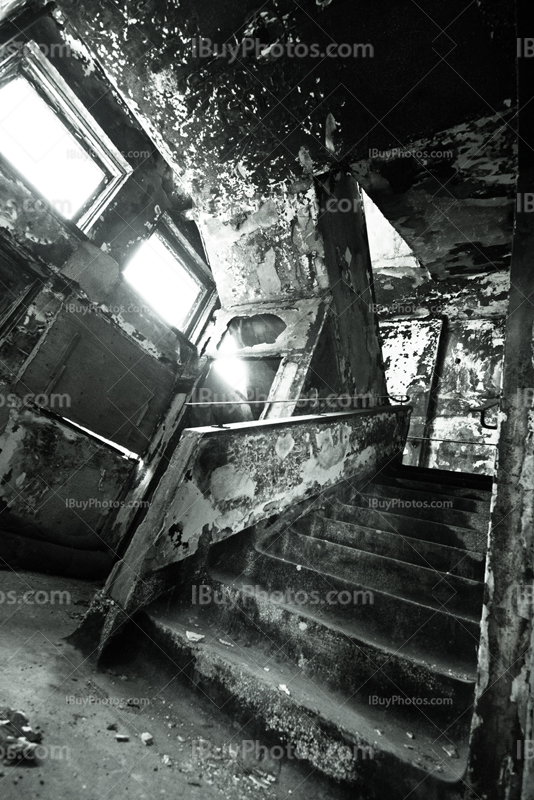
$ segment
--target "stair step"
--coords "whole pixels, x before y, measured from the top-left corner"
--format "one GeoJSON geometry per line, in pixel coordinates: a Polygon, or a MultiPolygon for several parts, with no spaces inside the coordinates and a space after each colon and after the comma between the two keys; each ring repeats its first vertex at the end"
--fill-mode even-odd
{"type": "Polygon", "coordinates": [[[188,609],[181,618],[169,618],[149,608],[140,615],[140,625],[150,641],[165,652],[182,673],[219,706],[231,707],[236,715],[247,719],[252,716],[263,721],[264,728],[295,749],[310,765],[335,779],[364,784],[367,791],[378,796],[391,796],[391,776],[394,775],[399,797],[409,796],[416,800],[461,800],[468,742],[451,740],[447,733],[439,733],[422,712],[407,729],[403,719],[395,713],[386,714],[380,706],[362,706],[325,686],[319,690],[317,684],[292,666],[269,663],[267,672],[264,652],[253,646],[243,649],[222,644],[219,630],[204,625],[201,632],[206,637],[199,644],[188,641],[188,609]],[[443,745],[457,746],[459,759],[450,759],[443,750],[443,745]],[[407,738],[407,730],[413,733],[414,739],[407,738]]]}
{"type": "Polygon", "coordinates": [[[470,551],[485,553],[487,549],[487,534],[480,531],[412,517],[385,511],[378,511],[344,503],[336,500],[325,507],[323,513],[332,519],[337,519],[370,528],[382,530],[470,551]]]}
{"type": "Polygon", "coordinates": [[[437,608],[445,608],[452,613],[472,614],[474,622],[479,618],[483,599],[483,583],[396,559],[392,557],[360,550],[337,543],[304,535],[291,531],[264,541],[256,547],[264,554],[276,557],[296,565],[304,565],[325,575],[340,578],[360,584],[372,590],[386,591],[399,597],[437,608]]]}
{"type": "Polygon", "coordinates": [[[403,474],[379,473],[374,478],[371,485],[395,486],[412,489],[432,495],[443,495],[461,498],[475,502],[480,506],[489,510],[491,499],[491,492],[473,487],[465,487],[455,486],[448,484],[429,482],[408,477],[403,474]]]}
{"type": "Polygon", "coordinates": [[[487,535],[489,520],[478,515],[456,510],[451,507],[440,507],[440,503],[447,503],[451,501],[421,501],[407,495],[403,498],[363,492],[354,495],[348,504],[364,508],[370,508],[379,512],[384,511],[390,511],[396,514],[449,525],[477,530],[487,535]]]}
{"type": "Polygon", "coordinates": [[[487,530],[489,519],[490,504],[451,495],[441,495],[395,486],[387,486],[371,483],[354,494],[355,499],[364,497],[379,508],[389,507],[389,510],[401,509],[414,510],[414,516],[420,515],[424,518],[435,519],[439,522],[445,520],[450,524],[456,524],[461,527],[477,528],[487,530]],[[425,512],[433,512],[432,516],[425,517],[425,512]]]}
{"type": "Polygon", "coordinates": [[[289,530],[313,537],[321,538],[360,550],[386,556],[390,556],[402,561],[446,572],[476,581],[482,581],[484,577],[485,557],[480,553],[426,541],[407,536],[366,527],[335,519],[327,518],[316,512],[295,522],[289,530]]]}
{"type": "Polygon", "coordinates": [[[315,614],[321,613],[325,618],[343,626],[357,626],[371,640],[388,641],[390,648],[401,653],[418,651],[428,660],[447,659],[458,664],[458,671],[469,671],[475,667],[480,627],[480,614],[452,614],[445,608],[438,608],[395,595],[385,590],[372,590],[364,584],[320,573],[304,565],[299,565],[256,551],[242,556],[246,546],[241,538],[232,549],[215,546],[211,568],[225,573],[238,574],[241,580],[251,586],[263,586],[269,593],[279,593],[279,597],[291,597],[297,605],[312,606],[315,614]]]}
{"type": "Polygon", "coordinates": [[[248,644],[252,641],[263,646],[271,657],[275,654],[300,667],[304,673],[352,696],[357,695],[365,703],[369,703],[369,696],[398,694],[426,698],[425,703],[431,702],[434,697],[447,698],[447,704],[435,708],[441,718],[447,716],[454,722],[459,716],[459,710],[472,701],[475,677],[475,665],[459,665],[456,660],[430,659],[416,649],[408,647],[400,653],[384,638],[379,637],[361,624],[356,613],[350,623],[336,618],[335,612],[323,613],[318,606],[274,599],[265,587],[257,585],[253,589],[238,576],[212,569],[211,576],[216,583],[214,591],[219,603],[201,607],[225,632],[248,644]]]}
{"type": "Polygon", "coordinates": [[[434,482],[445,484],[445,483],[460,487],[476,487],[491,493],[493,481],[492,476],[459,472],[447,470],[402,465],[399,467],[391,466],[390,471],[393,475],[398,474],[409,478],[413,477],[423,481],[434,482]]]}

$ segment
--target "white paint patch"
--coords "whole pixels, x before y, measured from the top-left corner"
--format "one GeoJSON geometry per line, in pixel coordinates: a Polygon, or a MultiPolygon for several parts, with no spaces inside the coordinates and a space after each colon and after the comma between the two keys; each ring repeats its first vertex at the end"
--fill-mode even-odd
{"type": "Polygon", "coordinates": [[[264,262],[258,266],[257,271],[258,279],[262,290],[266,296],[278,295],[281,291],[281,282],[275,267],[276,259],[276,254],[272,248],[267,251],[264,262]]]}
{"type": "Polygon", "coordinates": [[[232,464],[227,464],[214,470],[211,476],[210,485],[211,495],[216,503],[231,500],[247,497],[252,499],[255,493],[256,485],[247,472],[238,469],[232,464]]]}
{"type": "Polygon", "coordinates": [[[289,432],[278,437],[275,444],[275,451],[277,456],[280,460],[284,460],[294,447],[295,445],[295,441],[289,432]]]}

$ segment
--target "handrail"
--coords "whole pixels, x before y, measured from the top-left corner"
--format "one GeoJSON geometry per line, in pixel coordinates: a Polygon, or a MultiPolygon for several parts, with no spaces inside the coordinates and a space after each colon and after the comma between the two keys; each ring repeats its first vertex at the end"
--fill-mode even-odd
{"type": "Polygon", "coordinates": [[[500,405],[500,398],[490,398],[486,403],[480,406],[471,408],[470,407],[469,412],[480,412],[480,418],[481,426],[486,429],[494,430],[498,429],[498,425],[491,425],[486,423],[485,418],[486,414],[490,409],[500,405]]]}
{"type": "Polygon", "coordinates": [[[372,416],[378,413],[389,413],[404,410],[411,412],[411,406],[399,405],[380,405],[373,407],[326,411],[302,415],[296,415],[285,417],[266,418],[255,420],[249,420],[238,422],[231,422],[220,424],[211,424],[200,426],[190,427],[184,430],[208,433],[215,433],[214,429],[221,431],[232,431],[237,432],[241,431],[266,429],[285,428],[310,423],[326,424],[330,421],[337,419],[341,420],[345,418],[372,416]]]}
{"type": "Polygon", "coordinates": [[[267,399],[260,400],[234,401],[215,401],[189,402],[185,403],[186,406],[239,405],[266,404],[282,404],[295,403],[299,404],[304,403],[311,403],[318,404],[322,402],[333,403],[339,400],[358,400],[367,399],[371,400],[390,399],[401,405],[410,402],[411,397],[407,395],[401,396],[406,399],[397,398],[391,395],[373,395],[368,394],[351,396],[346,395],[309,398],[296,398],[271,400],[267,399]]]}
{"type": "Polygon", "coordinates": [[[408,436],[406,441],[436,441],[456,443],[463,444],[480,445],[489,446],[497,446],[497,443],[491,442],[481,442],[466,440],[454,440],[435,437],[435,438],[426,437],[408,436]]]}

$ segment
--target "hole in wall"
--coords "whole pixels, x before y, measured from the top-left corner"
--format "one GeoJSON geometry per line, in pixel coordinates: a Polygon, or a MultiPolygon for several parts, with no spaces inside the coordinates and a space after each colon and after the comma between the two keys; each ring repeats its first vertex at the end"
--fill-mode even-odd
{"type": "Polygon", "coordinates": [[[192,400],[206,405],[193,407],[193,420],[190,427],[248,421],[259,419],[266,405],[271,388],[281,363],[281,357],[274,357],[247,359],[229,356],[214,361],[204,383],[195,393],[192,400]]]}
{"type": "Polygon", "coordinates": [[[237,347],[248,347],[260,344],[273,344],[287,327],[286,323],[278,316],[273,314],[264,314],[260,315],[235,317],[227,324],[227,331],[224,336],[219,347],[222,347],[226,339],[230,337],[234,340],[237,347]]]}

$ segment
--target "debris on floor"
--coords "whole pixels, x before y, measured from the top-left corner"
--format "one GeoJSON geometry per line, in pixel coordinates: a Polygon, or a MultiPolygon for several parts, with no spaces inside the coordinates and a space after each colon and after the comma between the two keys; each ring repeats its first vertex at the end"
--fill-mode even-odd
{"type": "Polygon", "coordinates": [[[33,761],[38,757],[36,752],[38,744],[42,741],[43,735],[41,731],[34,731],[30,725],[27,717],[23,712],[14,710],[10,708],[0,708],[0,755],[5,765],[25,759],[33,761]]]}

